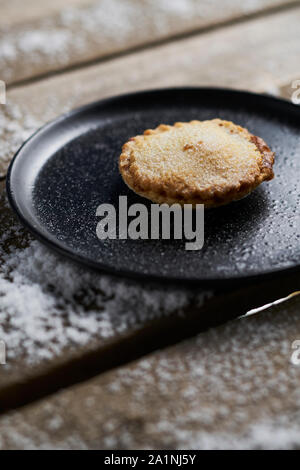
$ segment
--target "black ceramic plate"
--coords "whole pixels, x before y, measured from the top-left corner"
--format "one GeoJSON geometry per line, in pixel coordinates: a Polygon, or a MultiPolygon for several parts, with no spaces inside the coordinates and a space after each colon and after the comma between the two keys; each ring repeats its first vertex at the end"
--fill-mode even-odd
{"type": "Polygon", "coordinates": [[[142,92],[113,98],[91,104],[65,115],[41,129],[23,145],[12,162],[7,177],[7,186],[10,203],[22,221],[38,238],[57,251],[88,266],[118,274],[167,280],[213,282],[281,275],[286,271],[298,269],[300,264],[299,213],[300,139],[300,108],[290,103],[267,96],[222,89],[183,88],[142,92]],[[217,117],[232,121],[246,127],[253,133],[262,137],[276,153],[275,179],[262,185],[245,199],[220,208],[205,211],[205,244],[201,251],[186,251],[182,240],[121,240],[99,241],[96,235],[96,226],[99,219],[95,215],[97,206],[102,203],[110,203],[118,207],[118,195],[128,195],[128,204],[143,202],[149,207],[150,202],[136,195],[126,187],[118,171],[118,159],[122,145],[128,138],[163,123],[172,124],[177,121],[202,120],[217,117]]]}

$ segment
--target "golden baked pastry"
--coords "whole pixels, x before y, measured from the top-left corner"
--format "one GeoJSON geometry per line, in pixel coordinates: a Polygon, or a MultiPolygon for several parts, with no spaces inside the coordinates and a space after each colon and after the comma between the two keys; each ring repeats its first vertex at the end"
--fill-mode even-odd
{"type": "Polygon", "coordinates": [[[231,122],[218,119],[203,121],[192,121],[187,123],[177,122],[173,126],[160,124],[155,130],[146,130],[144,134],[132,138],[124,144],[119,162],[119,169],[126,184],[136,193],[157,203],[166,203],[170,205],[174,203],[187,204],[203,204],[207,207],[215,207],[241,198],[248,194],[261,183],[274,177],[272,166],[274,162],[274,154],[262,138],[253,135],[246,129],[231,122]]]}

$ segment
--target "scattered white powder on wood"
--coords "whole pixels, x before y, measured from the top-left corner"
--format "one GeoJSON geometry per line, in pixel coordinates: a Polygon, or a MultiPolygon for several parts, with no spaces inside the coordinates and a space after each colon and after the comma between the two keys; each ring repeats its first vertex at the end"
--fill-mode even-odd
{"type": "Polygon", "coordinates": [[[3,26],[0,30],[0,59],[1,79],[12,82],[60,67],[87,60],[97,58],[135,46],[212,24],[234,17],[247,14],[281,2],[272,0],[256,1],[251,0],[242,2],[235,0],[224,0],[220,9],[218,1],[176,0],[100,0],[83,7],[78,6],[64,8],[58,14],[13,27],[7,27],[3,26]]]}
{"type": "MultiPolygon", "coordinates": [[[[59,356],[63,350],[89,346],[94,340],[98,347],[107,339],[132,330],[156,317],[170,313],[185,307],[191,300],[194,295],[188,290],[175,287],[167,288],[141,284],[95,273],[63,260],[32,239],[12,215],[4,195],[2,195],[0,218],[0,338],[7,343],[7,371],[21,359],[28,364],[38,364],[45,360],[49,361],[59,356]]],[[[14,103],[8,102],[0,116],[0,136],[3,142],[0,152],[0,171],[5,174],[8,163],[17,149],[27,137],[43,123],[23,111],[14,103]]],[[[199,292],[199,301],[211,293],[199,292]]],[[[64,105],[64,111],[73,106],[69,102],[64,105]]],[[[52,104],[44,118],[51,116],[52,104]]]]}
{"type": "MultiPolygon", "coordinates": [[[[289,448],[300,445],[300,392],[299,388],[300,368],[290,363],[292,341],[299,336],[300,325],[298,312],[299,298],[287,304],[256,316],[240,319],[199,335],[197,340],[183,343],[166,354],[162,352],[140,362],[135,367],[120,369],[107,385],[110,393],[117,396],[128,387],[133,395],[132,402],[127,402],[128,414],[134,411],[136,417],[143,416],[143,409],[148,409],[151,395],[159,397],[152,416],[149,420],[145,440],[160,439],[164,446],[180,448],[289,448]]],[[[118,445],[122,443],[122,436],[111,433],[108,437],[118,439],[118,445]]],[[[131,445],[136,445],[135,436],[131,436],[131,445]]]]}
{"type": "Polygon", "coordinates": [[[236,320],[219,327],[200,334],[196,338],[148,356],[132,364],[110,372],[85,383],[59,393],[40,402],[0,419],[0,447],[25,448],[46,448],[159,449],[163,448],[172,449],[288,449],[300,446],[300,367],[291,363],[291,343],[300,334],[299,297],[262,313],[236,320]]]}
{"type": "MultiPolygon", "coordinates": [[[[127,387],[134,391],[128,407],[141,416],[148,405],[153,413],[153,421],[147,421],[145,427],[147,439],[157,434],[159,441],[179,448],[202,447],[208,448],[231,447],[291,447],[299,444],[299,419],[300,395],[297,391],[299,380],[298,369],[287,365],[290,343],[284,336],[295,320],[286,317],[274,327],[273,319],[268,319],[264,327],[258,324],[251,331],[245,323],[230,324],[239,326],[200,335],[195,351],[173,359],[162,354],[145,360],[135,368],[123,368],[107,387],[106,404],[112,394],[119,401],[127,387]],[[153,411],[153,401],[148,397],[157,395],[163,398],[158,410],[153,411]],[[262,408],[258,406],[264,399],[267,403],[262,413],[258,413],[262,408]],[[279,379],[276,357],[281,364],[279,379]],[[253,415],[256,419],[248,427],[253,415]]],[[[93,341],[100,342],[124,332],[135,329],[152,318],[171,313],[177,308],[184,308],[191,300],[191,293],[183,289],[153,287],[90,272],[60,259],[30,237],[28,244],[19,223],[14,222],[1,234],[0,255],[0,338],[7,342],[8,368],[15,363],[35,364],[56,359],[67,349],[87,346],[93,341]],[[16,238],[18,248],[12,247],[16,238]]],[[[200,25],[202,16],[207,21],[210,13],[209,2],[201,2],[201,10],[193,0],[160,1],[155,5],[151,1],[143,2],[142,8],[133,8],[131,2],[122,0],[106,0],[82,9],[74,8],[63,11],[59,18],[43,20],[32,29],[1,32],[0,55],[1,79],[15,81],[16,63],[22,63],[26,56],[27,73],[31,73],[47,63],[50,69],[60,64],[65,66],[82,53],[83,58],[90,44],[97,45],[99,56],[161,35],[179,32],[178,24],[194,16],[200,25]]],[[[0,165],[5,169],[7,162],[18,147],[41,123],[26,114],[21,116],[18,108],[8,105],[1,108],[0,121],[0,165]]],[[[5,421],[8,435],[16,442],[25,447],[89,447],[81,432],[70,427],[68,437],[51,444],[49,433],[63,426],[62,409],[57,420],[57,404],[50,407],[52,416],[44,430],[35,430],[25,423],[28,431],[23,433],[9,427],[10,420],[5,421]]],[[[122,445],[129,448],[135,441],[134,433],[126,430],[126,413],[120,430],[117,416],[108,409],[106,446],[122,445]]],[[[86,404],[91,410],[91,422],[97,423],[92,406],[93,396],[86,404]]],[[[254,8],[254,2],[243,2],[242,8],[246,12],[254,8]]],[[[199,293],[199,303],[209,294],[199,293]]],[[[99,387],[95,386],[95,394],[99,394],[99,387]]]]}
{"type": "Polygon", "coordinates": [[[21,112],[19,107],[8,102],[5,106],[1,106],[0,111],[0,138],[1,142],[0,155],[0,178],[6,174],[6,170],[10,160],[21,145],[41,124],[40,122],[29,114],[21,112]]]}
{"type": "Polygon", "coordinates": [[[5,221],[8,217],[7,213],[2,211],[0,219],[4,226],[3,233],[0,232],[0,338],[7,343],[7,364],[13,364],[13,360],[21,359],[29,363],[38,363],[45,359],[50,360],[59,355],[63,350],[86,346],[96,341],[98,346],[107,338],[112,338],[127,331],[132,331],[154,318],[179,311],[197,298],[199,303],[211,293],[203,290],[196,294],[184,288],[160,286],[153,284],[140,284],[132,281],[93,272],[62,259],[51,252],[37,241],[29,239],[28,246],[19,248],[14,245],[24,245],[24,237],[22,227],[14,221],[5,228],[5,221]]]}

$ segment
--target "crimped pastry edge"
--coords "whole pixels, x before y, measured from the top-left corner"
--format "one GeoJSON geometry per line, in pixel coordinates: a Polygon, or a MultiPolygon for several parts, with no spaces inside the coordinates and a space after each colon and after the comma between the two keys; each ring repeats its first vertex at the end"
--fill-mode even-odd
{"type": "Polygon", "coordinates": [[[161,124],[154,129],[146,129],[143,134],[133,137],[123,145],[121,154],[119,160],[119,169],[124,181],[128,187],[138,194],[156,203],[160,204],[164,203],[171,205],[175,203],[183,204],[204,204],[205,208],[211,208],[220,206],[245,197],[264,181],[270,180],[274,177],[273,166],[275,158],[275,154],[261,137],[256,136],[252,134],[246,129],[231,122],[219,119],[212,119],[219,125],[228,127],[230,131],[243,135],[245,139],[255,144],[262,157],[260,165],[260,173],[256,174],[244,181],[234,185],[228,185],[222,188],[213,186],[204,190],[191,190],[189,195],[187,190],[184,195],[176,193],[173,188],[169,188],[163,187],[161,182],[154,182],[149,178],[141,183],[138,183],[130,171],[130,161],[132,149],[134,142],[143,139],[147,136],[168,131],[174,127],[181,127],[187,124],[197,124],[206,121],[193,120],[189,122],[176,122],[173,126],[164,124],[161,124]]]}

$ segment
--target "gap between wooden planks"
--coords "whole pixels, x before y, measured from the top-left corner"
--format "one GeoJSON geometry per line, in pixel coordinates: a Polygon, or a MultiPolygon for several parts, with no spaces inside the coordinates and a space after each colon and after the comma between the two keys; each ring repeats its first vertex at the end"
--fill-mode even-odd
{"type": "MultiPolygon", "coordinates": [[[[300,8],[290,11],[255,20],[218,31],[172,43],[78,71],[59,76],[10,91],[8,95],[8,105],[4,110],[7,126],[3,133],[11,144],[9,158],[15,149],[16,142],[13,128],[17,123],[21,128],[28,119],[42,123],[77,105],[113,94],[137,89],[176,85],[214,85],[273,91],[298,73],[300,8]]],[[[287,278],[274,288],[274,282],[268,285],[250,286],[237,292],[217,292],[200,308],[191,303],[185,312],[186,318],[182,319],[174,312],[167,318],[149,319],[139,325],[131,325],[122,337],[117,332],[108,340],[94,338],[88,345],[75,349],[71,341],[67,344],[63,353],[50,359],[40,359],[23,353],[11,360],[7,369],[1,369],[0,382],[0,396],[3,409],[18,406],[65,386],[144,354],[156,348],[194,334],[208,326],[243,313],[252,308],[286,295],[300,286],[297,277],[292,279],[287,278]]],[[[20,250],[27,246],[26,234],[12,232],[10,240],[6,240],[5,250],[9,251],[11,243],[18,243],[20,250]]],[[[2,207],[2,215],[8,225],[1,228],[5,231],[11,230],[15,222],[7,208],[2,207]]],[[[83,292],[81,300],[83,306],[88,292],[83,292]]],[[[24,344],[31,339],[25,333],[24,344]]],[[[2,328],[10,328],[9,323],[3,323],[2,328]]],[[[57,260],[58,265],[64,265],[64,260],[57,260]]],[[[26,326],[26,316],[21,320],[26,326]]]]}
{"type": "Polygon", "coordinates": [[[237,25],[178,41],[72,72],[8,91],[8,106],[2,106],[3,116],[3,124],[0,129],[0,137],[4,143],[0,151],[0,177],[5,175],[9,160],[25,138],[39,126],[62,113],[82,104],[116,94],[150,88],[186,85],[204,85],[230,87],[275,93],[280,93],[279,88],[300,74],[299,56],[300,52],[300,7],[293,10],[274,14],[265,18],[261,18],[237,25]]]}
{"type": "Polygon", "coordinates": [[[99,376],[89,381],[62,391],[24,408],[0,417],[0,449],[193,449],[238,448],[242,449],[299,448],[299,412],[300,408],[299,391],[300,366],[292,363],[293,342],[300,337],[299,307],[300,301],[299,296],[259,314],[239,319],[200,334],[195,337],[99,376]]]}
{"type": "Polygon", "coordinates": [[[241,21],[266,13],[271,13],[294,7],[298,2],[285,0],[262,0],[258,2],[241,2],[237,0],[223,0],[221,9],[219,0],[200,2],[192,0],[169,1],[149,0],[103,0],[99,1],[67,0],[62,8],[56,0],[52,2],[43,2],[43,7],[36,1],[26,2],[26,10],[20,0],[5,2],[1,9],[0,30],[0,61],[1,79],[6,81],[8,85],[40,77],[47,74],[60,72],[134,49],[148,46],[177,37],[202,31],[237,21],[241,21]]]}

